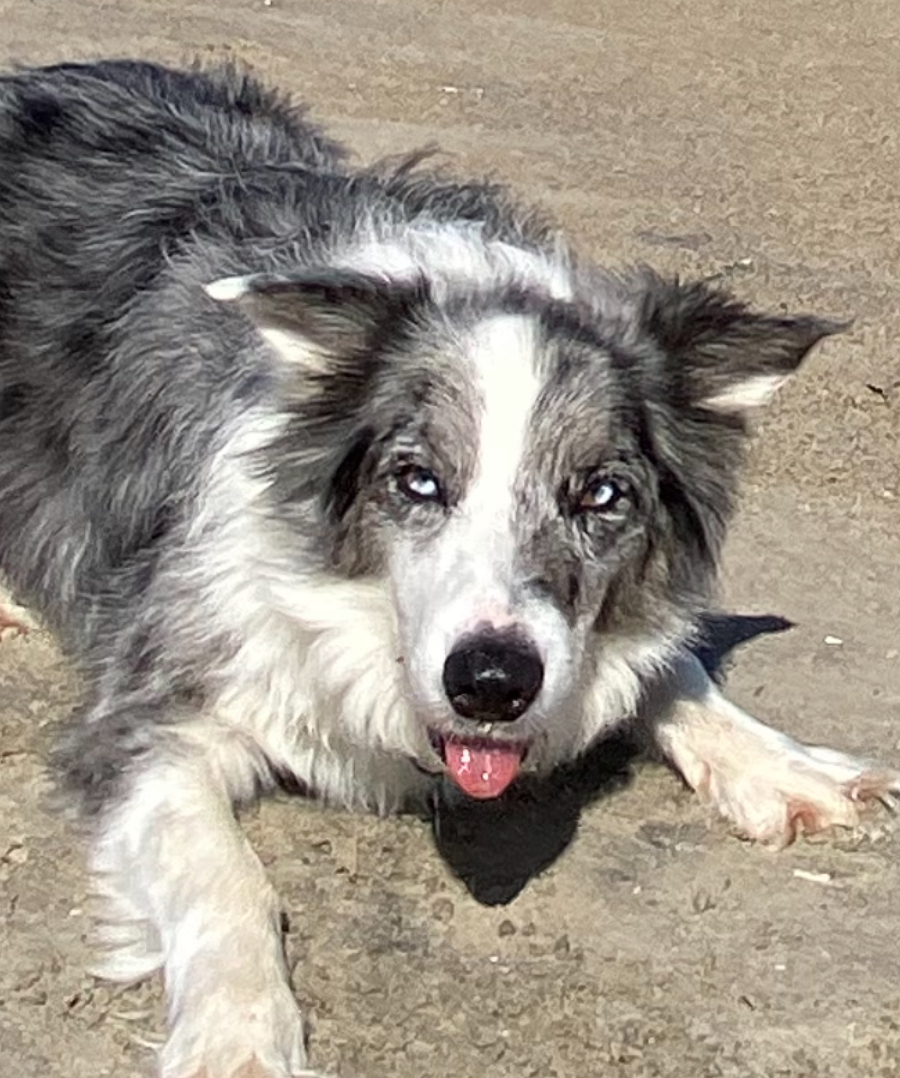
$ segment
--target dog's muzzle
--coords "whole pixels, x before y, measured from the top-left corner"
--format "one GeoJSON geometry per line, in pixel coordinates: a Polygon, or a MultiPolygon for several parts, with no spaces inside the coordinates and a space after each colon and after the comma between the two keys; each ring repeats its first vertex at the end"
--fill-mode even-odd
{"type": "Polygon", "coordinates": [[[455,713],[472,724],[472,735],[457,731],[436,740],[450,779],[468,796],[479,799],[497,798],[516,779],[528,747],[528,741],[510,739],[508,735],[494,736],[490,729],[495,726],[512,723],[525,713],[540,691],[544,676],[543,662],[533,643],[518,630],[485,630],[464,637],[446,659],[443,670],[443,688],[455,713]]]}

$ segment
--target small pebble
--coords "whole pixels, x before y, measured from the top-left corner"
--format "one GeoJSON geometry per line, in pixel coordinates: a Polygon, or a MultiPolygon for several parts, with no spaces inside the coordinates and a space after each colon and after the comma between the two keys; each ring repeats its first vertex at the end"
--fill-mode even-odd
{"type": "Polygon", "coordinates": [[[453,918],[454,912],[454,904],[449,898],[439,898],[434,901],[431,908],[432,916],[441,923],[447,923],[453,918]]]}
{"type": "Polygon", "coordinates": [[[800,879],[810,882],[822,884],[831,884],[833,880],[832,874],[825,872],[814,872],[802,869],[796,868],[793,871],[794,877],[800,879]]]}

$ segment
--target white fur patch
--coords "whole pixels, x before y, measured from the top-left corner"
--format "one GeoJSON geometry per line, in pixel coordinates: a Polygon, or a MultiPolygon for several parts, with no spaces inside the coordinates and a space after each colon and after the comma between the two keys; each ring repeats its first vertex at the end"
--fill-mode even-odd
{"type": "Polygon", "coordinates": [[[233,276],[222,278],[204,285],[204,290],[209,297],[219,302],[236,302],[245,296],[250,289],[251,276],[233,276]]]}
{"type": "Polygon", "coordinates": [[[790,375],[757,375],[737,383],[703,400],[704,407],[723,412],[739,412],[753,410],[764,406],[788,379],[790,375]]]}
{"type": "Polygon", "coordinates": [[[545,253],[486,238],[483,226],[476,223],[444,223],[422,220],[387,232],[374,226],[350,247],[335,252],[335,265],[364,272],[387,280],[408,281],[423,273],[438,293],[448,285],[491,286],[512,281],[541,287],[556,299],[570,299],[573,293],[572,270],[569,256],[560,243],[558,249],[545,253]]]}
{"type": "Polygon", "coordinates": [[[247,733],[272,762],[331,802],[382,812],[392,811],[423,788],[423,778],[409,760],[431,755],[426,733],[408,704],[400,667],[395,608],[390,587],[385,581],[342,580],[322,572],[303,575],[296,538],[269,515],[267,480],[252,471],[253,456],[279,434],[281,422],[262,414],[242,422],[241,431],[214,459],[204,505],[193,536],[203,574],[196,582],[201,601],[196,616],[213,619],[239,643],[231,661],[219,674],[219,695],[210,707],[219,719],[247,733]]]}

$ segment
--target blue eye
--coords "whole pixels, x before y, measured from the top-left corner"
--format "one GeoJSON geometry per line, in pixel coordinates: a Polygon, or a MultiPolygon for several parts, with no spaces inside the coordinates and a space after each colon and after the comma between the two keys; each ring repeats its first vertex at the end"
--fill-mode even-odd
{"type": "Polygon", "coordinates": [[[427,469],[415,466],[409,466],[397,473],[396,480],[398,490],[411,500],[418,503],[443,503],[444,498],[443,493],[439,480],[432,472],[427,469]]]}
{"type": "Polygon", "coordinates": [[[612,513],[624,509],[629,495],[628,486],[618,479],[607,476],[597,476],[590,479],[582,489],[578,500],[577,507],[579,511],[603,514],[612,513]]]}

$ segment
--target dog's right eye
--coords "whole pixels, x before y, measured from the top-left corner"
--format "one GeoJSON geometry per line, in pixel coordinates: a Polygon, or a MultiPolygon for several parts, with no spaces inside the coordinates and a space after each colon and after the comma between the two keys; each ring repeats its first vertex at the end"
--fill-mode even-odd
{"type": "Polygon", "coordinates": [[[621,510],[628,497],[628,489],[626,484],[615,478],[601,475],[592,478],[584,487],[579,496],[577,504],[578,511],[602,514],[610,514],[621,510]]]}
{"type": "Polygon", "coordinates": [[[396,474],[396,484],[401,493],[411,500],[418,503],[434,503],[443,504],[444,496],[439,480],[431,470],[416,466],[407,466],[396,474]]]}

